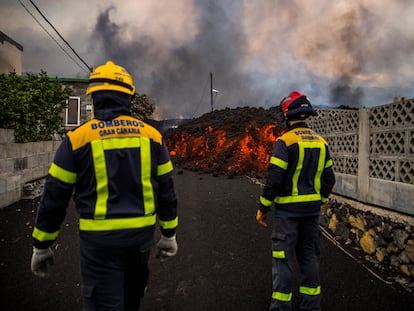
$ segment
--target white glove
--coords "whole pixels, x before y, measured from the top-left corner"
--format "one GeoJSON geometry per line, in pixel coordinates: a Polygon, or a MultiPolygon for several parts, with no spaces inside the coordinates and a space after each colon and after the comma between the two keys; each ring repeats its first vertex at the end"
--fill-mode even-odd
{"type": "Polygon", "coordinates": [[[31,260],[31,270],[34,275],[37,276],[41,278],[45,278],[49,277],[49,265],[53,265],[54,263],[54,254],[51,248],[41,249],[34,247],[33,248],[33,252],[31,260]]]}
{"type": "Polygon", "coordinates": [[[156,246],[157,248],[156,258],[160,258],[163,259],[177,255],[178,247],[176,240],[176,236],[175,234],[171,237],[166,237],[162,235],[159,241],[156,246]]]}

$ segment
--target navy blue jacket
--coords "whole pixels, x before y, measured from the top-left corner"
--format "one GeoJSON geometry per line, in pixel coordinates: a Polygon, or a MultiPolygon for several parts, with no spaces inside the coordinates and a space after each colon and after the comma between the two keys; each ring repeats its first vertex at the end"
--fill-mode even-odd
{"type": "Polygon", "coordinates": [[[163,234],[167,236],[173,236],[178,224],[176,196],[172,176],[173,168],[167,148],[160,133],[150,125],[130,116],[130,99],[119,95],[115,92],[94,97],[94,118],[72,131],[68,132],[58,149],[49,170],[39,208],[33,233],[33,243],[36,247],[45,248],[51,245],[56,239],[65,216],[68,203],[73,193],[77,211],[79,215],[80,238],[104,246],[128,246],[152,241],[157,219],[163,234]]]}
{"type": "Polygon", "coordinates": [[[322,137],[311,130],[304,122],[301,122],[289,127],[287,132],[282,135],[276,142],[270,161],[270,163],[267,173],[267,180],[260,199],[260,209],[266,213],[274,203],[276,215],[291,217],[296,217],[316,215],[320,214],[320,205],[326,201],[333,188],[335,181],[335,176],[332,168],[333,164],[327,143],[322,137]]]}

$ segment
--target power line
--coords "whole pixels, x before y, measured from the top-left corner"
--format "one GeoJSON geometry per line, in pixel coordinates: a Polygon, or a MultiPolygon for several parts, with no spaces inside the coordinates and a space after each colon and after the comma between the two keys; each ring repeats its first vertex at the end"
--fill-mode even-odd
{"type": "Polygon", "coordinates": [[[85,70],[85,68],[76,61],[64,48],[44,27],[39,21],[30,11],[20,0],[18,0],[19,2],[23,7],[32,17],[37,23],[50,37],[62,50],[71,60],[83,70],[84,70],[89,73],[89,71],[85,70]]]}
{"type": "Polygon", "coordinates": [[[40,10],[32,0],[29,0],[30,2],[35,8],[38,12],[44,19],[53,29],[57,34],[66,44],[78,58],[89,70],[91,73],[93,69],[93,68],[88,65],[78,54],[71,46],[62,36],[53,25],[43,14],[40,10]]]}
{"type": "Polygon", "coordinates": [[[207,88],[208,79],[207,79],[204,86],[202,94],[199,101],[198,105],[191,118],[193,118],[198,110],[201,104],[205,94],[206,86],[207,88]]]}
{"type": "Polygon", "coordinates": [[[53,29],[58,35],[66,44],[78,58],[89,70],[91,73],[93,69],[83,60],[71,46],[61,35],[48,19],[46,18],[40,10],[35,4],[32,0],[29,0],[30,2],[35,8],[38,12],[53,29]]]}

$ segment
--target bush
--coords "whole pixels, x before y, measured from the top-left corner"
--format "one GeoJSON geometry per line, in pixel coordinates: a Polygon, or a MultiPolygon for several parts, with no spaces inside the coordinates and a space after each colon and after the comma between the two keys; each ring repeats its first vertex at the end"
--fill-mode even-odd
{"type": "Polygon", "coordinates": [[[155,111],[155,107],[154,103],[150,100],[146,94],[140,94],[136,93],[132,101],[131,106],[131,112],[132,116],[136,117],[139,119],[143,120],[150,117],[153,113],[155,111]]]}
{"type": "Polygon", "coordinates": [[[63,118],[63,112],[66,107],[66,101],[73,90],[67,88],[63,88],[58,79],[52,79],[47,76],[46,72],[42,71],[40,74],[30,74],[25,77],[19,76],[13,71],[8,75],[0,74],[0,128],[11,129],[15,129],[15,141],[20,143],[29,142],[51,140],[53,134],[57,134],[61,135],[65,133],[63,118]]]}

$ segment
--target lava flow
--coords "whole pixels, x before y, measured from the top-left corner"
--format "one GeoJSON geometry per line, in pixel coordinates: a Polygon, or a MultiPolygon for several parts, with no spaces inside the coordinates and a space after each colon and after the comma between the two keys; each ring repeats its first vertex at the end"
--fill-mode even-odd
{"type": "Polygon", "coordinates": [[[258,178],[263,178],[267,169],[274,144],[277,138],[284,130],[284,123],[281,118],[276,107],[266,110],[262,108],[245,108],[226,109],[209,113],[181,125],[176,129],[172,129],[166,132],[165,136],[172,160],[175,166],[213,174],[223,174],[231,177],[237,175],[246,175],[258,178]]]}

